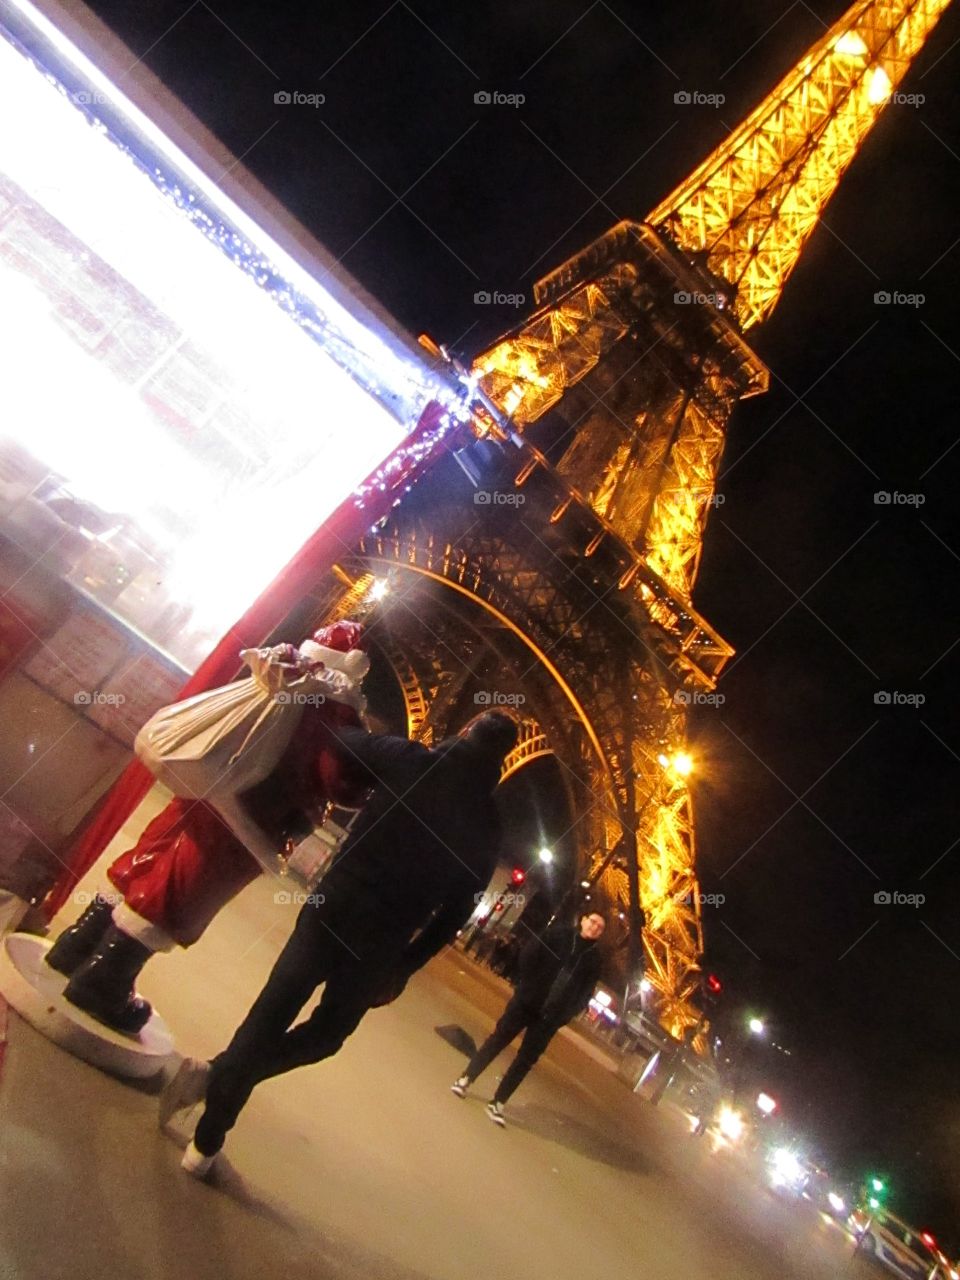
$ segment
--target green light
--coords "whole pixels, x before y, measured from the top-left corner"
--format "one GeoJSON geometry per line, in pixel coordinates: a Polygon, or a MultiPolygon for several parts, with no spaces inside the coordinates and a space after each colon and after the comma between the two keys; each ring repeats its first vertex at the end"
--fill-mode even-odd
{"type": "Polygon", "coordinates": [[[868,1203],[870,1208],[876,1210],[879,1206],[879,1201],[874,1197],[870,1197],[868,1203]]]}
{"type": "Polygon", "coordinates": [[[885,1189],[883,1181],[875,1176],[872,1180],[872,1187],[875,1192],[880,1193],[885,1189]]]}

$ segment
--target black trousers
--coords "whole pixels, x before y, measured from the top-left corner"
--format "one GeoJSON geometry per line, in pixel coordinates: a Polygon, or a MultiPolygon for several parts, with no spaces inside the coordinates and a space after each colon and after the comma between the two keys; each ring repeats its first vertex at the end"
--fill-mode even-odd
{"type": "Polygon", "coordinates": [[[542,1019],[539,1009],[525,1004],[515,995],[509,1002],[490,1036],[478,1049],[465,1068],[464,1074],[471,1082],[477,1078],[503,1049],[507,1047],[521,1031],[525,1032],[518,1053],[502,1078],[494,1095],[494,1102],[506,1102],[542,1055],[561,1024],[555,1021],[542,1019]]]}
{"type": "Polygon", "coordinates": [[[393,939],[378,946],[377,921],[361,921],[341,911],[329,910],[324,906],[305,906],[262,991],[225,1051],[213,1059],[204,1111],[193,1140],[204,1156],[218,1152],[257,1083],[301,1066],[314,1063],[335,1054],[375,1002],[399,964],[402,944],[393,939]],[[292,1024],[319,985],[326,984],[320,1001],[308,1020],[290,1029],[292,1024]]]}

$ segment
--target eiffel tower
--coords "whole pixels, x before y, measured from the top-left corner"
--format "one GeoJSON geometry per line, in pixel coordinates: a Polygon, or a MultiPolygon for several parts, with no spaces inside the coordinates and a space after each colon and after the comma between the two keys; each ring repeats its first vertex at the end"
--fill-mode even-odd
{"type": "Polygon", "coordinates": [[[539,756],[554,754],[567,796],[579,877],[594,884],[628,920],[618,958],[625,991],[645,971],[661,1023],[671,1034],[702,1044],[700,999],[703,941],[685,727],[691,701],[713,690],[733,651],[690,602],[730,417],[738,400],[765,391],[769,374],[743,335],[770,315],[827,201],[945,8],[948,0],[860,0],[821,38],[737,130],[641,222],[623,221],[535,284],[536,312],[474,361],[472,373],[492,410],[467,448],[435,465],[335,568],[304,609],[312,622],[364,611],[382,656],[396,673],[410,734],[430,743],[459,726],[482,705],[514,703],[524,722],[520,744],[504,767],[507,776],[539,756]]]}

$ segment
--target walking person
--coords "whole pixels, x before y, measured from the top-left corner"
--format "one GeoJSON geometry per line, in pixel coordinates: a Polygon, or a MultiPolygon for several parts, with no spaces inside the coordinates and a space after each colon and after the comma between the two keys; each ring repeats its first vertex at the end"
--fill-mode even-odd
{"type": "Polygon", "coordinates": [[[487,886],[497,863],[500,828],[493,801],[504,758],[516,743],[517,726],[509,716],[494,711],[474,719],[459,736],[431,749],[398,737],[376,736],[351,727],[330,730],[338,744],[371,774],[375,788],[315,896],[301,909],[295,929],[256,1001],[225,1051],[208,1064],[186,1060],[161,1103],[161,1119],[206,1097],[205,1109],[183,1159],[183,1168],[196,1176],[205,1176],[257,1083],[335,1054],[369,1009],[397,998],[412,975],[456,936],[487,886]],[[290,1027],[320,984],[325,984],[320,1002],[307,1021],[290,1027]]]}
{"type": "Polygon", "coordinates": [[[601,958],[597,943],[605,929],[605,918],[596,911],[582,916],[576,926],[556,924],[548,928],[542,936],[534,936],[524,947],[519,959],[519,979],[514,993],[489,1038],[478,1048],[461,1075],[451,1087],[453,1093],[463,1099],[468,1088],[501,1052],[523,1031],[524,1035],[516,1057],[502,1078],[485,1112],[498,1126],[505,1127],[504,1105],[541,1056],[558,1030],[587,1007],[600,976],[601,958]]]}

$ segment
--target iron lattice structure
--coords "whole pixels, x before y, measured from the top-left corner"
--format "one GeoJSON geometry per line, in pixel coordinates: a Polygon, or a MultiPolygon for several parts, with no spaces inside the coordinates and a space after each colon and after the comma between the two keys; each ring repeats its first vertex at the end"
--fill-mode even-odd
{"type": "Polygon", "coordinates": [[[703,945],[690,792],[678,760],[692,693],[713,688],[733,650],[695,611],[691,598],[731,411],[738,400],[767,389],[767,372],[742,335],[769,315],[837,183],[948,2],[919,0],[914,3],[856,3],[712,156],[641,223],[622,222],[536,284],[537,312],[474,361],[474,375],[501,417],[478,423],[478,441],[425,477],[320,588],[320,617],[342,616],[367,600],[375,637],[401,686],[409,731],[428,741],[456,727],[477,710],[478,690],[521,694],[531,714],[508,772],[551,750],[561,766],[579,855],[579,874],[599,879],[609,898],[628,909],[631,930],[622,977],[634,977],[641,951],[664,1027],[679,1037],[702,1023],[697,1001],[703,945]],[[391,594],[379,606],[368,603],[374,577],[388,580],[391,594]]]}

